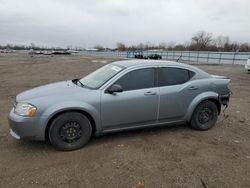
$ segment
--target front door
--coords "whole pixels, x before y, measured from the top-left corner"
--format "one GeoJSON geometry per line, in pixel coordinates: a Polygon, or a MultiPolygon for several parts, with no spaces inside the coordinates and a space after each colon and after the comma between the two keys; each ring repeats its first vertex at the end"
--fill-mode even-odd
{"type": "Polygon", "coordinates": [[[111,94],[103,92],[101,98],[101,113],[102,125],[104,130],[115,129],[119,129],[136,126],[149,124],[150,123],[156,122],[157,118],[158,108],[159,94],[157,86],[156,88],[155,75],[155,68],[142,68],[144,69],[139,69],[129,72],[116,81],[114,84],[119,84],[123,88],[123,92],[111,94]]]}

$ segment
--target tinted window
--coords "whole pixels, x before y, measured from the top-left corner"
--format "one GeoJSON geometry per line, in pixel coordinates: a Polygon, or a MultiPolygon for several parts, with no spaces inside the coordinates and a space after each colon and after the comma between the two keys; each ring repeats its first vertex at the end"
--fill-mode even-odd
{"type": "Polygon", "coordinates": [[[144,68],[146,69],[141,69],[132,71],[128,73],[118,80],[116,83],[117,84],[121,85],[124,91],[130,90],[134,90],[148,88],[154,87],[154,68],[144,68]]]}
{"type": "Polygon", "coordinates": [[[186,82],[193,76],[194,76],[194,72],[185,69],[177,68],[173,68],[169,67],[167,68],[159,68],[159,86],[164,86],[175,85],[182,84],[186,82]]]}
{"type": "Polygon", "coordinates": [[[193,71],[189,71],[189,79],[191,79],[195,74],[193,71]]]}

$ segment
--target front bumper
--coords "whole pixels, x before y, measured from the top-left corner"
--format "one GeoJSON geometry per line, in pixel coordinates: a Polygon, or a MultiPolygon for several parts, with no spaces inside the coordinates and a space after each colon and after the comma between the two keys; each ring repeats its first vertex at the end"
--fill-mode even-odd
{"type": "Polygon", "coordinates": [[[8,118],[10,129],[10,133],[14,138],[19,139],[38,140],[44,140],[44,130],[41,129],[40,121],[41,119],[37,117],[26,117],[20,116],[14,113],[14,109],[12,109],[10,113],[8,118]]]}
{"type": "Polygon", "coordinates": [[[10,133],[13,138],[14,136],[14,138],[19,140],[20,138],[19,134],[18,136],[10,127],[10,133]]]}

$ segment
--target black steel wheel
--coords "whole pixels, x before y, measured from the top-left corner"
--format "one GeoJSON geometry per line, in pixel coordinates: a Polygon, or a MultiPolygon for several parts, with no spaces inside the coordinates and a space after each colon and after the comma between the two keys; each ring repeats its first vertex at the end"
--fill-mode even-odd
{"type": "Polygon", "coordinates": [[[49,139],[52,145],[56,148],[60,150],[68,151],[78,149],[84,146],[89,140],[91,136],[92,132],[92,128],[90,123],[87,117],[82,114],[78,112],[66,112],[62,114],[61,114],[55,118],[52,122],[50,126],[49,133],[49,139]]]}
{"type": "Polygon", "coordinates": [[[68,122],[67,122],[61,127],[59,132],[60,136],[62,139],[64,141],[68,143],[72,143],[76,142],[81,138],[82,134],[82,130],[80,124],[76,121],[70,121],[68,122]]]}
{"type": "Polygon", "coordinates": [[[218,116],[218,109],[215,103],[211,101],[207,100],[202,102],[198,105],[193,113],[190,123],[191,127],[192,127],[199,130],[207,130],[213,127],[215,124],[217,120],[218,116]]]}

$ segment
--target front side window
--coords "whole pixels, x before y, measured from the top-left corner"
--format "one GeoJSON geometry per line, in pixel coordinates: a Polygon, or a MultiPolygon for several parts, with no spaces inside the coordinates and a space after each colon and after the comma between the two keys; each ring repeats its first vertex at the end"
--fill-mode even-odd
{"type": "Polygon", "coordinates": [[[80,80],[80,83],[84,86],[88,87],[89,88],[96,89],[100,87],[109,80],[124,69],[125,68],[117,65],[109,64],[111,65],[107,65],[99,69],[88,75],[80,80]]]}
{"type": "Polygon", "coordinates": [[[123,91],[134,90],[149,88],[155,87],[154,86],[154,68],[143,68],[145,69],[140,69],[132,71],[126,74],[118,80],[115,84],[119,84],[123,89],[123,91]]]}
{"type": "Polygon", "coordinates": [[[164,68],[159,68],[159,83],[158,83],[160,87],[163,86],[177,85],[182,84],[188,81],[192,77],[194,76],[194,72],[185,69],[179,68],[170,67],[166,67],[164,68]]]}

